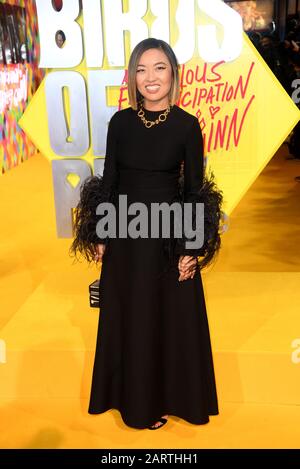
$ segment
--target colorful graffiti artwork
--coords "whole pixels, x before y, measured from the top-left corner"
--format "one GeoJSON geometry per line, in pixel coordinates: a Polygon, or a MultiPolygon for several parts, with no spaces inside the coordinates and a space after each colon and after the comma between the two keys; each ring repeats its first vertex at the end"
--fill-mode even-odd
{"type": "Polygon", "coordinates": [[[26,41],[26,51],[24,47],[21,54],[22,58],[18,64],[8,55],[3,59],[6,50],[1,50],[2,59],[0,65],[0,156],[1,174],[5,173],[22,162],[28,159],[38,151],[30,139],[19,126],[18,122],[25,110],[35,92],[45,75],[45,71],[38,68],[38,64],[40,51],[36,10],[35,4],[34,0],[0,0],[0,5],[2,8],[17,7],[25,8],[25,18],[24,26],[26,41]]]}

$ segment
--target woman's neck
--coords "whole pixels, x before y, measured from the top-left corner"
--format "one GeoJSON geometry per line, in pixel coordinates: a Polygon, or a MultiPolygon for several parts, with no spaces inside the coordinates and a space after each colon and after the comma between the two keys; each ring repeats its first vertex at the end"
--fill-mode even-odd
{"type": "Polygon", "coordinates": [[[148,110],[149,111],[163,111],[168,108],[169,102],[170,101],[166,100],[162,102],[155,103],[144,100],[143,105],[144,109],[148,110]]]}

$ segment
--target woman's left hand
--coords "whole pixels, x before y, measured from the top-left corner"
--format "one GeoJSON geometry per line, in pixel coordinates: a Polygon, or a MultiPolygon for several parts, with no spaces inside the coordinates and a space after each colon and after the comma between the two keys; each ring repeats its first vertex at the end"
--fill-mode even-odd
{"type": "Polygon", "coordinates": [[[178,279],[180,281],[185,280],[189,278],[193,278],[195,274],[197,266],[197,256],[185,256],[181,255],[178,262],[178,267],[180,275],[178,279]]]}

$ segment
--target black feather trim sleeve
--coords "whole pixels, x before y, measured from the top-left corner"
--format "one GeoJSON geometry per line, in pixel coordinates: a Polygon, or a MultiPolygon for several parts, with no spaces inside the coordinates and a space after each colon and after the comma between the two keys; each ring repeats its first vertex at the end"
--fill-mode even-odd
{"type": "MultiPolygon", "coordinates": [[[[192,202],[192,225],[194,229],[202,224],[196,222],[196,203],[204,203],[204,241],[202,247],[198,249],[186,249],[186,242],[191,240],[186,237],[184,233],[182,237],[178,238],[171,237],[164,240],[164,251],[173,263],[177,263],[179,255],[186,255],[198,257],[198,265],[201,270],[212,264],[216,258],[221,246],[222,221],[224,214],[222,210],[223,194],[216,184],[213,172],[208,173],[203,176],[203,185],[199,190],[189,194],[189,198],[185,202],[192,202]]],[[[179,189],[178,196],[173,199],[172,202],[179,202],[182,208],[182,214],[184,205],[184,185],[182,176],[179,180],[179,189]]]]}
{"type": "Polygon", "coordinates": [[[200,269],[202,269],[212,263],[221,247],[221,238],[220,234],[222,217],[223,214],[222,209],[223,195],[216,185],[213,171],[208,174],[205,174],[203,178],[203,185],[198,191],[190,194],[189,198],[189,202],[192,202],[192,217],[193,229],[197,227],[196,220],[196,209],[195,204],[200,203],[204,203],[204,239],[203,246],[198,249],[186,249],[185,245],[187,238],[178,238],[177,251],[179,254],[195,256],[199,257],[198,262],[200,269]]]}
{"type": "Polygon", "coordinates": [[[117,193],[115,186],[105,187],[103,177],[98,175],[87,177],[82,185],[80,191],[80,199],[78,204],[74,211],[73,230],[74,237],[70,248],[69,253],[77,258],[77,255],[81,255],[88,263],[92,262],[95,251],[95,244],[103,244],[107,245],[109,241],[109,237],[103,238],[99,238],[96,231],[96,226],[101,217],[102,216],[96,214],[96,209],[99,204],[103,202],[111,202],[115,205],[117,193]]]}

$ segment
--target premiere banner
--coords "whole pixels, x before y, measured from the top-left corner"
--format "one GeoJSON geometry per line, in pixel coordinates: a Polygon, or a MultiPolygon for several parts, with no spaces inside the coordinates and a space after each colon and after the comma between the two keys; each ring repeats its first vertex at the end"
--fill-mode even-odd
{"type": "Polygon", "coordinates": [[[229,215],[300,119],[299,110],[243,31],[243,23],[239,13],[220,0],[83,0],[81,10],[79,0],[64,0],[61,11],[55,11],[51,0],[36,0],[41,48],[40,67],[48,70],[44,79],[19,123],[42,153],[52,164],[57,230],[58,237],[72,237],[72,222],[71,209],[77,205],[80,184],[90,173],[102,174],[108,121],[117,110],[128,107],[127,80],[127,67],[130,54],[137,43],[148,37],[162,38],[172,46],[180,64],[181,92],[178,105],[198,118],[204,137],[206,167],[213,170],[218,185],[224,192],[224,212],[229,215]],[[57,44],[56,38],[59,31],[63,31],[65,40],[62,47],[57,44]]]}

